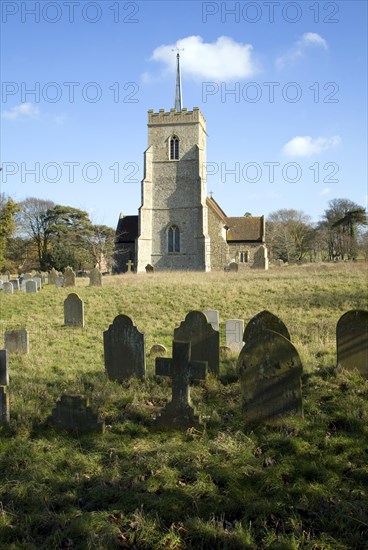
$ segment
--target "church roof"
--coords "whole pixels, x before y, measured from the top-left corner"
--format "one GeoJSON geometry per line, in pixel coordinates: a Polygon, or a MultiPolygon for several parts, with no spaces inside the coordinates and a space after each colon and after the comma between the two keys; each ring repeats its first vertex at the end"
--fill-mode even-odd
{"type": "Polygon", "coordinates": [[[264,242],[264,216],[257,217],[253,216],[244,216],[242,217],[226,217],[226,223],[228,227],[227,236],[227,242],[233,242],[249,241],[256,242],[264,242]]]}
{"type": "Polygon", "coordinates": [[[206,202],[207,206],[211,208],[222,220],[225,224],[226,222],[227,217],[225,213],[216,201],[211,197],[207,197],[206,202]]]}
{"type": "Polygon", "coordinates": [[[134,216],[128,216],[120,217],[118,223],[117,228],[115,234],[115,243],[123,243],[134,242],[138,235],[138,216],[136,215],[134,216]]]}

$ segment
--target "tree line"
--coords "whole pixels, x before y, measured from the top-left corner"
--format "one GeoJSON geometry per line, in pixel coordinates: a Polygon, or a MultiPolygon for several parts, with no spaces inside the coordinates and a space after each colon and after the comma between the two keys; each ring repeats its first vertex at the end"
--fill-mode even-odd
{"type": "MultiPolygon", "coordinates": [[[[48,270],[53,267],[58,270],[62,270],[69,265],[76,271],[89,269],[96,266],[103,271],[110,270],[114,265],[114,252],[115,230],[105,225],[92,224],[87,212],[69,206],[57,205],[51,201],[30,197],[18,203],[3,194],[0,197],[0,270],[25,271],[32,269],[48,270]]],[[[359,258],[368,260],[368,245],[367,216],[364,208],[347,199],[334,199],[329,202],[320,222],[312,223],[312,218],[302,211],[290,209],[281,209],[271,213],[266,222],[266,240],[271,260],[282,260],[286,262],[355,260],[359,258]]]]}

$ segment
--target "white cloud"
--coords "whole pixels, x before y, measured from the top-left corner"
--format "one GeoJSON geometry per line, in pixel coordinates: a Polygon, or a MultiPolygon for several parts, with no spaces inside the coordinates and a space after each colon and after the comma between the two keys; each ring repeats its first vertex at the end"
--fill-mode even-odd
{"type": "Polygon", "coordinates": [[[322,137],[313,138],[310,136],[296,136],[283,146],[282,152],[287,156],[298,157],[306,157],[321,153],[340,144],[341,140],[340,136],[322,137]]]}
{"type": "Polygon", "coordinates": [[[297,60],[305,56],[305,51],[310,47],[316,46],[327,50],[328,46],[327,42],[323,37],[316,33],[308,32],[303,34],[301,38],[283,55],[276,59],[276,66],[279,70],[285,67],[285,66],[294,64],[297,60]]]}
{"type": "Polygon", "coordinates": [[[39,108],[31,103],[22,103],[13,107],[9,110],[3,111],[1,115],[3,119],[12,120],[16,120],[21,118],[25,118],[29,117],[34,119],[39,117],[39,108]]]}
{"type": "Polygon", "coordinates": [[[321,196],[327,195],[331,192],[331,188],[325,187],[327,188],[322,189],[319,194],[321,196]]]}
{"type": "MultiPolygon", "coordinates": [[[[176,65],[176,49],[180,49],[181,59],[181,71],[198,79],[227,80],[244,79],[253,76],[257,71],[257,67],[254,58],[252,45],[235,42],[232,38],[224,36],[219,37],[215,42],[210,43],[206,43],[201,36],[189,36],[179,40],[175,44],[163,45],[155,49],[151,57],[151,60],[164,62],[166,70],[173,71],[176,65]]],[[[147,82],[151,76],[145,73],[143,78],[147,82]]]]}

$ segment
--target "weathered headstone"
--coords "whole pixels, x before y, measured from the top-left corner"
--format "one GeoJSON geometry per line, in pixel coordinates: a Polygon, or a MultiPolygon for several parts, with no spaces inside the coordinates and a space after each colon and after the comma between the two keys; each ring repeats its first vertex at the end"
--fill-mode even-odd
{"type": "Polygon", "coordinates": [[[32,279],[32,277],[31,273],[26,273],[23,275],[23,279],[26,280],[32,279]]]}
{"type": "Polygon", "coordinates": [[[280,334],[269,330],[263,330],[254,338],[246,342],[238,357],[238,369],[240,377],[243,413],[246,423],[256,423],[275,419],[286,414],[303,415],[302,408],[301,380],[302,370],[302,365],[297,351],[291,342],[280,334]]]}
{"type": "Polygon", "coordinates": [[[120,382],[131,377],[145,377],[146,368],[145,355],[145,339],[144,334],[140,332],[129,317],[125,315],[118,315],[110,326],[108,330],[103,333],[104,341],[104,351],[105,369],[110,380],[115,380],[120,382]]]}
{"type": "Polygon", "coordinates": [[[84,304],[82,300],[77,294],[73,293],[68,295],[64,302],[64,326],[75,326],[84,327],[84,304]]]}
{"type": "Polygon", "coordinates": [[[146,274],[147,273],[152,273],[154,272],[154,268],[151,264],[147,264],[145,267],[146,274]]]}
{"type": "Polygon", "coordinates": [[[280,334],[286,338],[290,340],[290,335],[286,326],[281,320],[281,319],[267,310],[263,310],[252,318],[248,323],[245,328],[243,335],[243,341],[246,343],[258,335],[261,331],[266,330],[271,330],[280,334]]]}
{"type": "Polygon", "coordinates": [[[10,412],[9,397],[8,388],[5,386],[0,386],[0,422],[3,424],[9,424],[10,420],[10,412]]]}
{"type": "Polygon", "coordinates": [[[265,245],[261,245],[257,251],[255,252],[253,260],[253,268],[268,270],[269,266],[268,257],[268,253],[267,248],[265,245]]]}
{"type": "Polygon", "coordinates": [[[56,284],[56,279],[58,275],[57,271],[54,269],[56,268],[52,268],[49,274],[49,284],[56,284]]]}
{"type": "Polygon", "coordinates": [[[102,276],[100,272],[97,268],[94,268],[90,270],[89,276],[90,282],[90,286],[102,286],[102,276]]]}
{"type": "Polygon", "coordinates": [[[149,354],[151,357],[156,356],[162,356],[166,354],[167,350],[165,346],[160,344],[156,344],[151,347],[149,354]]]}
{"type": "Polygon", "coordinates": [[[52,411],[51,415],[47,418],[47,423],[61,429],[76,433],[88,431],[95,431],[104,432],[104,422],[99,422],[97,414],[93,412],[87,399],[79,395],[62,395],[60,399],[56,403],[55,407],[52,411]]]}
{"type": "Polygon", "coordinates": [[[202,312],[206,315],[208,322],[210,322],[212,326],[215,330],[219,331],[219,322],[220,324],[219,317],[219,311],[217,310],[205,310],[202,312]]]}
{"type": "Polygon", "coordinates": [[[244,344],[243,342],[244,324],[243,320],[236,319],[226,320],[226,344],[233,352],[238,353],[240,352],[244,344]]]}
{"type": "Polygon", "coordinates": [[[6,349],[1,349],[0,352],[0,386],[8,386],[9,384],[9,380],[8,359],[8,350],[6,349]]]}
{"type": "Polygon", "coordinates": [[[29,334],[27,330],[21,329],[19,330],[6,330],[4,334],[4,348],[8,350],[9,353],[18,353],[27,354],[29,351],[29,334]]]}
{"type": "Polygon", "coordinates": [[[36,276],[32,279],[36,282],[37,287],[37,291],[41,290],[42,286],[42,281],[41,277],[36,276]]]}
{"type": "Polygon", "coordinates": [[[13,286],[13,290],[15,291],[19,291],[20,288],[19,281],[18,279],[11,279],[10,282],[13,286]]]}
{"type": "Polygon", "coordinates": [[[357,369],[362,376],[368,379],[368,311],[364,310],[350,310],[340,317],[336,329],[337,357],[337,366],[349,370],[357,369]]]}
{"type": "Polygon", "coordinates": [[[228,266],[228,271],[231,272],[238,272],[238,267],[239,269],[238,263],[234,262],[231,262],[228,266]]]}
{"type": "Polygon", "coordinates": [[[64,287],[65,287],[75,286],[76,275],[72,268],[68,266],[68,267],[65,268],[64,273],[64,287]]]}
{"type": "Polygon", "coordinates": [[[193,361],[206,361],[208,365],[208,370],[217,376],[219,373],[219,332],[213,329],[212,325],[208,321],[206,315],[200,311],[191,311],[186,316],[185,320],[174,331],[174,341],[186,341],[191,343],[191,357],[193,361]]]}
{"type": "Polygon", "coordinates": [[[6,293],[13,294],[14,292],[14,288],[11,282],[3,282],[3,292],[6,293]]]}
{"type": "Polygon", "coordinates": [[[55,286],[58,288],[62,288],[64,285],[64,277],[62,276],[57,276],[55,280],[55,286]]]}
{"type": "Polygon", "coordinates": [[[0,278],[0,290],[4,289],[3,288],[3,282],[0,278]]]}
{"type": "Polygon", "coordinates": [[[155,424],[156,428],[177,428],[186,429],[200,426],[200,419],[196,415],[190,401],[189,386],[195,380],[204,380],[206,375],[206,362],[196,361],[191,361],[191,347],[190,342],[184,342],[174,341],[172,349],[172,359],[166,358],[156,358],[156,375],[164,376],[168,376],[172,378],[172,400],[166,405],[157,418],[155,424]]]}
{"type": "Polygon", "coordinates": [[[31,279],[25,281],[25,289],[26,293],[36,293],[37,291],[37,284],[35,280],[31,279]]]}
{"type": "Polygon", "coordinates": [[[3,282],[3,283],[8,282],[9,282],[9,276],[5,274],[3,274],[2,273],[1,278],[3,282]]]}

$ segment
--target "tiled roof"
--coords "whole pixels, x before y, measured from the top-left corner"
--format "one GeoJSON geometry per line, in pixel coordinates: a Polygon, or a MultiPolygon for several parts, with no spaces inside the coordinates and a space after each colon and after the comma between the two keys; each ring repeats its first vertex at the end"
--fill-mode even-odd
{"type": "Polygon", "coordinates": [[[115,243],[123,243],[134,242],[138,235],[138,216],[136,215],[134,216],[128,216],[120,217],[118,223],[115,235],[115,243]]]}
{"type": "Polygon", "coordinates": [[[227,242],[251,241],[262,242],[264,238],[264,217],[243,216],[243,217],[226,217],[226,223],[228,227],[227,236],[227,242]]]}

